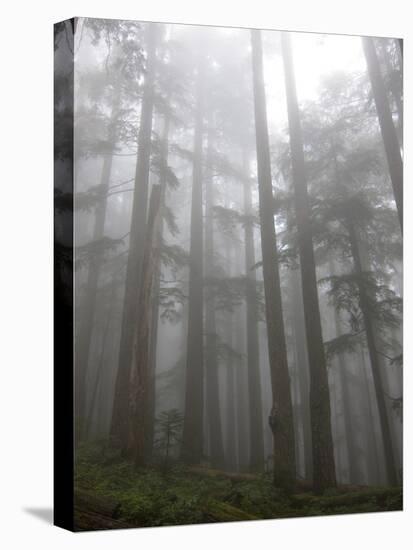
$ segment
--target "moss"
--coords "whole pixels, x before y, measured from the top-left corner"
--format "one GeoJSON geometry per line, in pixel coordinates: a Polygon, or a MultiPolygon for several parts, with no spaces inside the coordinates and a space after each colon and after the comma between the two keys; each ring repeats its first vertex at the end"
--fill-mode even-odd
{"type": "Polygon", "coordinates": [[[199,471],[193,472],[182,465],[176,464],[166,472],[157,467],[151,467],[135,470],[132,464],[121,459],[117,452],[97,444],[79,449],[77,453],[75,486],[77,498],[77,517],[81,518],[78,529],[112,528],[117,525],[140,526],[178,525],[198,523],[293,517],[398,510],[402,510],[402,489],[397,487],[350,488],[347,493],[344,487],[337,491],[330,491],[321,496],[308,492],[289,496],[273,486],[271,475],[253,476],[226,476],[224,472],[216,475],[208,475],[208,469],[203,476],[199,471]]]}

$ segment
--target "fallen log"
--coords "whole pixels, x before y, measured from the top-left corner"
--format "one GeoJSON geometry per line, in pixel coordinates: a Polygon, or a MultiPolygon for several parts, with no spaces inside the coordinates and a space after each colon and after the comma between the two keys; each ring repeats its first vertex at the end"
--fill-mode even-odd
{"type": "Polygon", "coordinates": [[[222,522],[239,521],[243,521],[258,520],[258,517],[242,510],[227,503],[214,500],[209,500],[205,506],[203,511],[207,519],[213,521],[222,522]]]}
{"type": "Polygon", "coordinates": [[[223,477],[229,479],[233,481],[257,481],[259,478],[259,476],[254,474],[233,472],[229,472],[221,470],[208,468],[201,466],[191,466],[187,468],[188,473],[212,478],[216,478],[223,477]]]}
{"type": "Polygon", "coordinates": [[[318,496],[307,493],[292,495],[291,500],[294,505],[299,508],[315,505],[320,508],[327,509],[357,505],[366,503],[370,501],[375,500],[379,506],[384,506],[389,497],[400,497],[400,502],[402,498],[402,489],[398,487],[381,488],[365,488],[361,490],[351,491],[336,495],[326,496],[318,496]]]}
{"type": "Polygon", "coordinates": [[[133,526],[119,518],[120,512],[120,504],[114,500],[108,497],[101,497],[83,490],[76,490],[74,502],[74,522],[76,531],[104,529],[128,528],[133,526]]]}

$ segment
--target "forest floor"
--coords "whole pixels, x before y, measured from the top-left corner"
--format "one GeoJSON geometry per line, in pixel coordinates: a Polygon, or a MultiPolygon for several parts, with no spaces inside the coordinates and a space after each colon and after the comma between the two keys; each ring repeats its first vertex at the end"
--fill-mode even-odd
{"type": "Polygon", "coordinates": [[[105,447],[94,445],[77,451],[75,486],[75,525],[77,531],[134,527],[146,527],[234,521],[299,517],[398,510],[402,510],[402,487],[371,487],[341,486],[320,496],[313,493],[303,485],[294,495],[286,495],[272,484],[271,475],[232,474],[204,468],[189,468],[178,464],[170,465],[167,469],[157,466],[135,470],[132,463],[121,459],[118,454],[105,447]]]}

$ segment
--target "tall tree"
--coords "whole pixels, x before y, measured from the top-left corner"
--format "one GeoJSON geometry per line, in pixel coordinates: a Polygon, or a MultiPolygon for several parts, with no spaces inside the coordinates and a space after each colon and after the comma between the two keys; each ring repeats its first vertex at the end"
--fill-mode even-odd
{"type": "Polygon", "coordinates": [[[290,38],[289,33],[282,33],[281,39],[285,78],[290,140],[292,171],[300,264],[307,346],[310,372],[310,402],[313,456],[313,478],[315,491],[320,491],[336,485],[334,454],[331,425],[331,419],[330,400],[327,369],[324,350],[317,285],[317,280],[312,237],[312,231],[309,202],[305,170],[302,134],[296,89],[290,38]]]}
{"type": "Polygon", "coordinates": [[[303,308],[302,291],[299,280],[300,276],[296,269],[290,275],[290,282],[291,290],[294,342],[296,363],[300,398],[303,435],[304,470],[306,479],[311,480],[313,475],[312,464],[312,452],[311,429],[310,413],[309,392],[309,373],[308,356],[306,344],[305,326],[303,314],[303,308]]]}
{"type": "MultiPolygon", "coordinates": [[[[224,453],[221,416],[221,409],[219,393],[218,366],[217,341],[217,331],[215,315],[215,306],[214,293],[205,288],[205,368],[206,390],[206,406],[207,422],[209,430],[210,458],[213,467],[222,468],[224,465],[224,453]]],[[[211,126],[208,131],[208,141],[206,157],[205,184],[205,272],[206,280],[213,280],[216,275],[214,250],[214,187],[213,166],[212,131],[211,126]]]]}
{"type": "Polygon", "coordinates": [[[156,275],[156,258],[157,254],[154,245],[156,234],[156,229],[159,222],[161,197],[162,189],[160,185],[152,185],[144,252],[142,273],[138,304],[140,314],[137,322],[133,342],[132,360],[128,392],[128,447],[133,453],[135,466],[139,467],[145,464],[148,455],[146,447],[147,441],[146,433],[148,408],[148,398],[150,335],[152,324],[152,290],[156,275]]]}
{"type": "Polygon", "coordinates": [[[183,459],[189,463],[199,463],[202,457],[203,447],[204,371],[203,366],[203,203],[202,199],[203,193],[202,187],[203,183],[203,147],[204,125],[203,117],[204,105],[204,73],[203,60],[199,54],[197,73],[194,140],[192,188],[190,234],[188,326],[186,370],[185,404],[182,449],[183,459]]]}
{"type": "Polygon", "coordinates": [[[138,298],[139,298],[146,228],[151,145],[152,119],[154,103],[154,87],[156,52],[158,30],[156,24],[148,23],[146,28],[145,39],[147,50],[147,66],[141,105],[141,111],[138,141],[138,150],[135,177],[135,185],[133,199],[131,228],[129,242],[129,252],[126,276],[123,313],[122,320],[118,370],[116,381],[112,416],[111,435],[116,442],[125,451],[128,444],[128,397],[132,357],[133,339],[136,326],[138,298]]]}
{"type": "Polygon", "coordinates": [[[381,73],[373,38],[367,37],[363,37],[363,45],[374,98],[381,131],[391,180],[401,229],[403,233],[403,163],[398,139],[388,101],[386,96],[386,92],[381,73]]]}
{"type": "Polygon", "coordinates": [[[261,35],[260,31],[251,30],[254,101],[258,179],[262,258],[264,282],[268,348],[270,367],[273,403],[270,420],[273,433],[274,453],[274,481],[277,486],[292,489],[295,482],[295,447],[292,403],[282,307],[280,280],[277,251],[277,241],[274,223],[274,200],[272,188],[270,157],[265,94],[261,35]]]}
{"type": "Polygon", "coordinates": [[[251,187],[252,185],[246,153],[244,153],[244,180],[243,185],[245,222],[244,222],[245,256],[246,290],[246,315],[247,361],[249,404],[250,426],[250,470],[262,470],[264,465],[264,451],[262,405],[261,384],[259,357],[258,318],[257,285],[255,267],[254,222],[251,187]]]}

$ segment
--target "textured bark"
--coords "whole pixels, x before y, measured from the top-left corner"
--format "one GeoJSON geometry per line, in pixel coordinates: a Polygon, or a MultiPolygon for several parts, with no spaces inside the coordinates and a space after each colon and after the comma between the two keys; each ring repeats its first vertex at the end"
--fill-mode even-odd
{"type": "Polygon", "coordinates": [[[263,69],[262,48],[260,31],[252,30],[251,34],[255,121],[259,196],[259,204],[261,227],[261,240],[267,328],[267,335],[273,402],[273,411],[277,416],[277,428],[273,430],[274,448],[274,481],[276,485],[288,489],[292,489],[295,482],[295,449],[293,415],[282,307],[280,281],[277,252],[277,241],[274,223],[274,200],[272,190],[271,171],[263,69]]]}
{"type": "Polygon", "coordinates": [[[313,249],[309,202],[305,171],[303,145],[293,66],[290,38],[288,33],[282,33],[282,50],[284,66],[289,127],[295,207],[297,221],[298,239],[305,324],[308,355],[310,372],[310,403],[313,453],[313,475],[315,491],[320,491],[336,485],[335,467],[331,423],[330,397],[321,323],[317,286],[316,269],[313,249]]]}
{"type": "MultiPolygon", "coordinates": [[[[249,470],[249,425],[248,406],[247,377],[246,366],[243,360],[238,362],[235,368],[236,407],[237,437],[237,451],[238,471],[245,472],[249,470]]],[[[243,320],[241,314],[236,314],[234,322],[234,348],[241,351],[245,336],[245,330],[243,320]]]]}
{"type": "Polygon", "coordinates": [[[191,213],[189,274],[188,336],[187,341],[185,404],[182,449],[182,458],[188,463],[199,463],[202,457],[203,447],[204,372],[203,367],[203,219],[202,196],[202,161],[203,139],[203,72],[202,59],[200,59],[198,65],[196,100],[196,113],[194,141],[193,175],[191,213]]]}
{"type": "Polygon", "coordinates": [[[364,417],[365,419],[367,430],[367,439],[366,444],[368,456],[368,477],[371,485],[378,485],[380,482],[379,447],[376,434],[372,402],[369,387],[370,385],[367,376],[367,365],[365,359],[363,346],[360,346],[359,353],[359,362],[361,373],[361,379],[364,387],[363,390],[366,398],[363,402],[364,417]]]}
{"type": "Polygon", "coordinates": [[[398,44],[401,57],[403,60],[403,39],[398,39],[398,44]]]}
{"type": "MultiPolygon", "coordinates": [[[[354,428],[354,422],[351,403],[351,392],[346,374],[346,361],[342,354],[338,355],[338,377],[342,395],[344,427],[349,470],[349,483],[354,484],[361,482],[361,475],[359,467],[359,461],[360,457],[356,443],[356,431],[354,428]]],[[[334,309],[334,323],[335,333],[337,337],[341,335],[339,316],[336,309],[334,309]]],[[[332,269],[330,272],[333,273],[332,269]]]]}
{"type": "Polygon", "coordinates": [[[235,367],[232,360],[229,360],[226,367],[226,447],[226,463],[228,470],[235,471],[236,467],[236,428],[235,405],[235,380],[234,371],[235,367]]]}
{"type": "MultiPolygon", "coordinates": [[[[395,104],[397,112],[398,134],[399,134],[400,146],[402,149],[403,145],[403,100],[401,90],[395,90],[394,86],[390,86],[390,94],[395,104]]],[[[387,49],[386,44],[383,44],[381,50],[386,73],[388,77],[392,77],[393,69],[389,53],[387,49]]],[[[402,74],[402,66],[400,66],[400,71],[402,74]]],[[[401,88],[402,90],[402,83],[401,88]]]]}
{"type": "Polygon", "coordinates": [[[92,426],[92,422],[95,409],[98,392],[102,385],[102,379],[103,375],[107,342],[109,334],[109,330],[115,305],[116,289],[116,279],[114,276],[111,283],[111,292],[109,300],[109,307],[102,336],[102,340],[100,353],[92,390],[89,407],[88,408],[87,419],[85,428],[86,430],[86,439],[90,436],[92,426]]]}
{"type": "Polygon", "coordinates": [[[128,447],[133,453],[136,467],[144,465],[147,456],[146,447],[147,440],[145,436],[148,396],[150,331],[152,324],[152,291],[156,269],[156,262],[157,252],[154,245],[155,233],[160,214],[161,190],[160,185],[154,185],[152,189],[149,210],[145,247],[143,261],[144,259],[139,300],[139,316],[134,337],[132,363],[130,373],[128,404],[129,413],[128,422],[128,447]]]}
{"type": "Polygon", "coordinates": [[[145,241],[149,178],[153,106],[154,104],[154,80],[157,34],[156,24],[148,24],[146,33],[147,55],[147,70],[142,99],[140,125],[138,139],[138,152],[135,176],[135,187],[133,200],[128,262],[127,267],[119,353],[119,362],[115,388],[111,430],[113,441],[125,451],[128,444],[128,399],[134,334],[136,329],[137,316],[145,241]]]}
{"type": "Polygon", "coordinates": [[[154,270],[154,279],[151,302],[152,302],[152,325],[150,333],[149,356],[148,362],[149,366],[149,372],[147,398],[146,430],[145,431],[146,443],[145,447],[148,458],[152,455],[155,424],[155,387],[157,356],[158,324],[159,322],[159,300],[161,268],[161,257],[160,250],[162,245],[163,235],[163,214],[166,196],[166,169],[168,165],[168,156],[169,128],[170,124],[169,115],[165,114],[164,123],[162,134],[160,155],[162,166],[160,174],[159,184],[161,188],[160,207],[160,214],[157,225],[155,228],[154,243],[154,250],[156,255],[154,261],[155,265],[154,270]]]}
{"type": "Polygon", "coordinates": [[[358,242],[356,232],[353,225],[350,221],[347,225],[354,264],[354,271],[359,281],[359,302],[361,311],[362,311],[368,349],[379,415],[380,424],[383,441],[385,464],[388,483],[395,486],[398,482],[396,462],[394,455],[391,434],[390,425],[387,411],[380,363],[376,346],[373,321],[371,317],[368,296],[362,281],[363,272],[358,242]]]}
{"type": "Polygon", "coordinates": [[[261,471],[264,466],[263,416],[262,415],[263,407],[262,403],[261,382],[259,359],[258,318],[258,308],[256,288],[256,271],[252,268],[255,264],[254,229],[251,187],[252,183],[249,177],[248,163],[244,152],[244,181],[243,185],[244,199],[244,214],[246,218],[244,233],[245,243],[246,302],[246,327],[247,349],[247,363],[250,423],[250,470],[255,471],[261,471]]]}
{"type": "Polygon", "coordinates": [[[373,38],[367,37],[363,37],[363,45],[374,98],[381,131],[395,200],[401,229],[403,233],[403,162],[401,156],[400,148],[390,109],[381,73],[373,38]]]}
{"type": "MultiPolygon", "coordinates": [[[[221,418],[221,407],[219,394],[217,340],[217,333],[215,313],[215,302],[213,294],[205,289],[204,297],[205,301],[205,368],[206,390],[206,408],[210,447],[209,452],[211,464],[215,468],[224,468],[224,453],[221,418]]],[[[205,275],[206,279],[215,277],[214,258],[214,197],[211,135],[208,134],[208,146],[206,158],[205,185],[205,275]]]]}
{"type": "Polygon", "coordinates": [[[313,478],[311,429],[310,412],[309,387],[309,372],[308,357],[303,312],[303,303],[298,271],[291,272],[290,278],[293,306],[293,326],[295,338],[295,353],[297,364],[298,377],[301,406],[301,415],[303,426],[304,460],[305,472],[305,478],[309,480],[313,478]]]}

